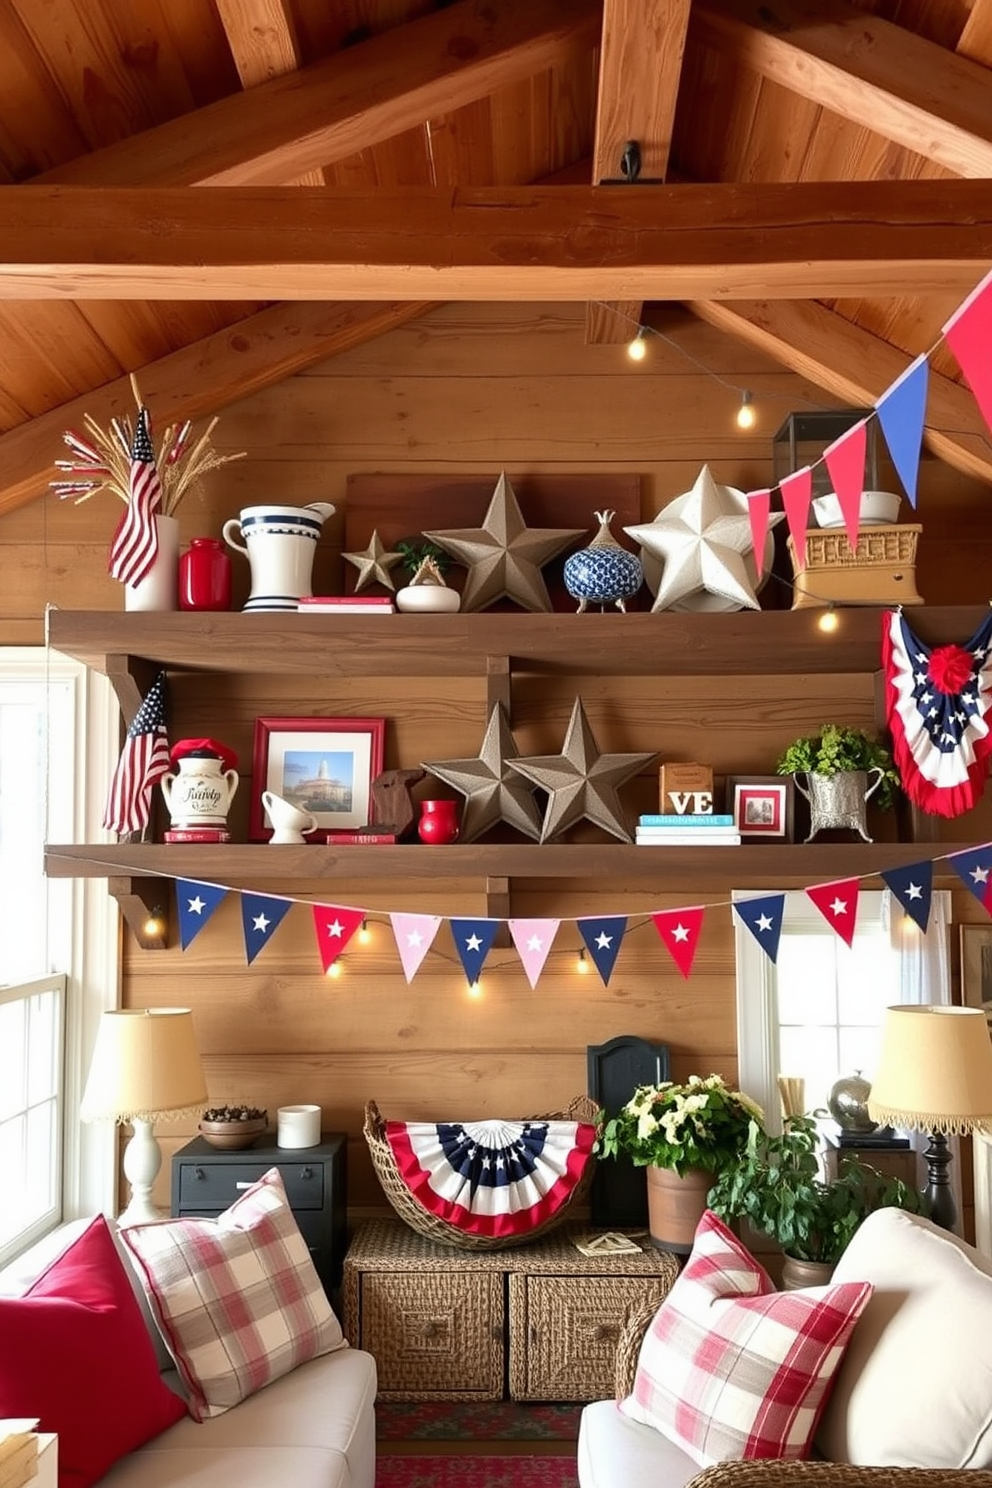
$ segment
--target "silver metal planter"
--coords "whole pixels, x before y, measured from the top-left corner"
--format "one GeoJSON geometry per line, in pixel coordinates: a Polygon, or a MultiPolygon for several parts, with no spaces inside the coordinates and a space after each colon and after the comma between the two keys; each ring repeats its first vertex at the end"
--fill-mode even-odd
{"type": "Polygon", "coordinates": [[[805,841],[809,843],[821,830],[844,828],[857,831],[865,842],[873,842],[866,829],[866,802],[882,782],[884,772],[876,766],[869,771],[844,771],[830,776],[807,772],[795,772],[796,787],[810,803],[811,817],[811,829],[805,841]],[[876,777],[869,787],[868,780],[870,774],[876,777]]]}

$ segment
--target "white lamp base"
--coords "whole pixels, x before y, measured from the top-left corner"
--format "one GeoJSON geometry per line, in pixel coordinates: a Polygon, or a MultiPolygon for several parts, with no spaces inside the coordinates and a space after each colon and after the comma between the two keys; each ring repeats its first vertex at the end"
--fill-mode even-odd
{"type": "Polygon", "coordinates": [[[163,1218],[162,1212],[153,1206],[151,1200],[152,1187],[161,1167],[161,1151],[153,1130],[153,1122],[135,1117],[132,1122],[133,1134],[124,1151],[123,1169],[130,1185],[130,1201],[116,1222],[120,1228],[140,1223],[154,1222],[163,1218]]]}

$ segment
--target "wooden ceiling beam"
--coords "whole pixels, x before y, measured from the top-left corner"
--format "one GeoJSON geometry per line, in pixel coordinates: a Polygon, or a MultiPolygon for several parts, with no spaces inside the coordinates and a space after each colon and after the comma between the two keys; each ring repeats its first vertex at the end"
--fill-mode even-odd
{"type": "MultiPolygon", "coordinates": [[[[872,406],[909,365],[906,355],[816,302],[758,301],[729,303],[694,301],[689,307],[708,323],[773,357],[779,363],[853,406],[872,406]]],[[[987,482],[992,481],[992,445],[971,393],[965,388],[930,369],[925,446],[956,469],[987,482]]]]}
{"type": "Polygon", "coordinates": [[[966,56],[953,53],[842,0],[776,0],[772,7],[759,0],[697,0],[691,13],[690,38],[715,47],[728,59],[749,68],[795,93],[964,177],[992,177],[992,120],[988,104],[990,84],[988,72],[966,56]]]}
{"type": "MultiPolygon", "coordinates": [[[[604,0],[596,125],[593,158],[593,185],[609,180],[625,181],[622,163],[627,142],[635,141],[639,154],[639,178],[663,182],[667,176],[677,99],[691,0],[604,0]]],[[[629,343],[641,320],[643,305],[639,299],[608,304],[592,303],[586,311],[586,343],[629,343]]],[[[629,189],[639,189],[631,181],[629,189]]]]}
{"type": "Polygon", "coordinates": [[[606,187],[410,188],[323,191],[306,188],[100,189],[6,187],[0,229],[0,299],[107,298],[213,299],[580,300],[785,298],[970,292],[992,262],[992,196],[985,182],[942,180],[646,187],[628,192],[606,187]]]}
{"type": "Polygon", "coordinates": [[[560,63],[580,50],[592,50],[598,38],[601,0],[502,0],[498,7],[479,0],[464,0],[388,31],[316,63],[124,139],[32,179],[37,183],[176,186],[181,185],[276,185],[364,149],[560,63]]]}
{"type": "Polygon", "coordinates": [[[992,0],[975,0],[961,33],[957,46],[957,53],[987,67],[992,66],[992,0]]]}
{"type": "MultiPolygon", "coordinates": [[[[208,416],[281,380],[412,320],[434,307],[416,302],[366,303],[338,304],[315,303],[283,304],[263,311],[139,369],[136,375],[144,397],[153,408],[159,426],[208,416]]],[[[133,394],[127,377],[120,378],[0,435],[0,515],[46,493],[47,483],[54,477],[53,460],[62,446],[63,430],[81,426],[84,412],[105,427],[113,416],[133,412],[133,394]]]]}

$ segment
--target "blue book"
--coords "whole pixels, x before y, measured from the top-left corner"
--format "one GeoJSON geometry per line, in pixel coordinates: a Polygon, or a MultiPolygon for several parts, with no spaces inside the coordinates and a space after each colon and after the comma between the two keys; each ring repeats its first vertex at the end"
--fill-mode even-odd
{"type": "Polygon", "coordinates": [[[732,814],[647,814],[639,816],[639,825],[644,826],[701,827],[711,826],[731,827],[735,824],[732,814]]]}

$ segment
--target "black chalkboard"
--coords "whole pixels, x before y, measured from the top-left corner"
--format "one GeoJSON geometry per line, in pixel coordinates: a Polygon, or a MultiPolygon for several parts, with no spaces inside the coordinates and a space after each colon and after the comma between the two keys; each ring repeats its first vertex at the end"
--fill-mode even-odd
{"type": "MultiPolygon", "coordinates": [[[[588,1093],[611,1116],[615,1115],[639,1086],[669,1079],[669,1052],[667,1044],[656,1044],[635,1036],[618,1036],[602,1044],[587,1046],[588,1093]]],[[[591,1191],[590,1205],[592,1225],[607,1228],[642,1228],[647,1226],[646,1176],[643,1168],[636,1168],[627,1158],[601,1159],[597,1164],[591,1191]]]]}

